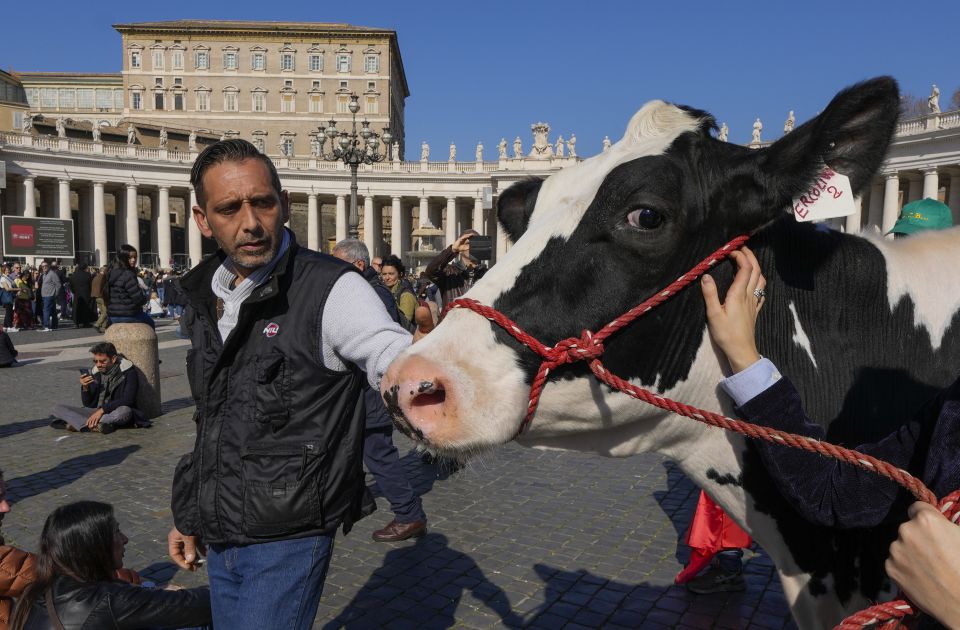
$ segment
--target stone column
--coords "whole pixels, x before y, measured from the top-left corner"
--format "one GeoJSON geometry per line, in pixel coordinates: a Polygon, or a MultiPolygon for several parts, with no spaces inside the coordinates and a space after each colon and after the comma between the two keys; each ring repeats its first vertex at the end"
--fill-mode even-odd
{"type": "Polygon", "coordinates": [[[347,238],[348,230],[346,199],[346,195],[336,195],[336,202],[335,225],[336,239],[338,243],[347,238]]]}
{"type": "MultiPolygon", "coordinates": [[[[79,235],[80,249],[86,252],[93,252],[94,248],[94,232],[93,228],[94,224],[93,215],[92,190],[90,186],[84,186],[78,190],[79,212],[79,220],[76,229],[79,235]]],[[[95,256],[90,259],[90,264],[95,264],[95,256]]]]}
{"type": "Polygon", "coordinates": [[[104,202],[104,182],[92,182],[93,202],[94,246],[96,263],[99,267],[107,264],[108,260],[106,216],[104,202]]]}
{"type": "Polygon", "coordinates": [[[141,252],[139,234],[139,216],[137,204],[137,185],[132,183],[126,185],[125,209],[126,233],[126,243],[132,246],[139,252],[141,252]]]}
{"type": "Polygon", "coordinates": [[[36,207],[35,186],[35,179],[32,175],[24,178],[23,183],[23,190],[24,194],[23,205],[23,217],[37,217],[36,207]]]}
{"type": "Polygon", "coordinates": [[[421,197],[419,200],[419,219],[418,224],[420,228],[426,225],[430,222],[429,217],[429,197],[421,197]]]}
{"type": "Polygon", "coordinates": [[[451,245],[459,237],[457,222],[457,209],[456,198],[447,198],[445,217],[446,229],[446,239],[445,246],[451,245]]]}
{"type": "Polygon", "coordinates": [[[883,210],[884,186],[883,182],[875,181],[870,189],[868,220],[868,225],[875,227],[879,230],[882,224],[883,210]]]}
{"type": "Polygon", "coordinates": [[[923,198],[923,180],[915,177],[909,180],[907,196],[904,201],[904,204],[919,200],[923,198]]]}
{"type": "Polygon", "coordinates": [[[202,235],[194,217],[192,209],[197,205],[196,194],[194,189],[190,186],[188,206],[186,210],[187,215],[185,219],[188,231],[188,255],[190,259],[190,266],[196,266],[201,260],[203,256],[203,252],[202,235]]]}
{"type": "Polygon", "coordinates": [[[374,200],[373,195],[365,195],[364,200],[363,231],[363,240],[369,251],[370,256],[373,257],[377,255],[376,246],[378,239],[375,234],[374,200]]]}
{"type": "Polygon", "coordinates": [[[860,230],[862,215],[862,197],[858,196],[854,199],[855,212],[852,214],[845,217],[844,226],[846,233],[857,234],[860,230]]]}
{"type": "Polygon", "coordinates": [[[400,197],[392,196],[391,215],[391,253],[401,258],[403,257],[403,215],[400,197]]]}
{"type": "Polygon", "coordinates": [[[486,235],[486,226],[484,220],[483,200],[481,196],[474,199],[474,203],[472,219],[472,229],[473,229],[482,235],[486,235]]]}
{"type": "Polygon", "coordinates": [[[894,226],[899,214],[899,176],[895,173],[887,175],[885,181],[881,231],[884,235],[894,226]]]}
{"type": "Polygon", "coordinates": [[[58,214],[60,219],[67,220],[72,218],[70,199],[70,179],[58,179],[58,214]]]}
{"type": "Polygon", "coordinates": [[[923,170],[923,180],[922,197],[938,200],[939,182],[938,173],[936,167],[923,170]]]}
{"type": "Polygon", "coordinates": [[[948,204],[952,211],[954,224],[956,225],[960,224],[960,173],[954,173],[950,176],[948,204]]]}
{"type": "Polygon", "coordinates": [[[171,233],[171,228],[169,208],[169,186],[159,186],[158,204],[159,210],[157,216],[157,238],[158,246],[159,268],[167,268],[170,264],[170,260],[172,256],[171,233]]]}
{"type": "Polygon", "coordinates": [[[307,225],[307,247],[312,250],[319,251],[320,235],[319,206],[318,208],[318,195],[311,192],[308,196],[307,225]]]}

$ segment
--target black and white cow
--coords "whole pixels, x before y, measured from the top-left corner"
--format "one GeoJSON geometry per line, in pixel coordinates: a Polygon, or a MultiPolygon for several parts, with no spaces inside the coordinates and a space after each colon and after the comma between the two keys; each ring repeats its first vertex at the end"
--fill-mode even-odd
{"type": "MultiPolygon", "coordinates": [[[[597,329],[670,282],[736,234],[754,232],[751,242],[767,279],[767,303],[758,323],[758,345],[800,388],[809,414],[828,427],[829,440],[852,445],[873,440],[910,418],[914,410],[960,371],[960,230],[923,233],[901,241],[839,233],[817,225],[798,223],[784,211],[826,163],[850,178],[854,193],[863,190],[880,166],[896,125],[899,92],[893,79],[880,78],[850,87],[836,96],[823,113],[765,149],[753,150],[716,140],[709,134],[715,123],[706,112],[656,101],[646,104],[630,121],[623,138],[611,149],[547,179],[520,183],[501,194],[498,218],[516,244],[467,295],[498,309],[545,344],[597,329]]],[[[801,522],[771,484],[752,445],[743,438],[655,409],[598,383],[583,363],[557,369],[550,377],[531,427],[519,440],[523,445],[625,456],[652,450],[671,458],[757,540],[775,561],[795,618],[804,629],[828,626],[872,601],[893,595],[881,567],[902,512],[871,531],[834,531],[801,522]]],[[[398,358],[384,379],[384,391],[400,428],[438,451],[466,455],[513,439],[527,407],[530,383],[540,360],[494,324],[465,309],[452,311],[435,331],[398,358]]],[[[679,401],[731,414],[730,402],[717,391],[724,368],[707,334],[701,292],[693,286],[608,340],[603,361],[614,373],[679,401]]],[[[722,288],[730,283],[734,265],[725,263],[713,272],[722,288]]]]}

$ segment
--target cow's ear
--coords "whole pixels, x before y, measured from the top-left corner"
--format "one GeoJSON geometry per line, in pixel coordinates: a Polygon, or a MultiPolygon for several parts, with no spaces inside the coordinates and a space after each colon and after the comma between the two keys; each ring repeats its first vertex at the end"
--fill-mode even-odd
{"type": "Polygon", "coordinates": [[[532,178],[516,182],[500,194],[498,201],[498,219],[501,225],[512,241],[516,242],[525,231],[535,206],[537,197],[543,182],[542,178],[532,178]]]}
{"type": "Polygon", "coordinates": [[[766,148],[759,151],[757,157],[763,191],[760,195],[764,208],[758,210],[767,215],[767,220],[791,204],[792,200],[810,186],[825,164],[849,178],[853,192],[857,196],[866,187],[882,164],[895,131],[899,109],[899,91],[896,81],[890,77],[880,77],[851,86],[837,94],[823,112],[766,148]]]}

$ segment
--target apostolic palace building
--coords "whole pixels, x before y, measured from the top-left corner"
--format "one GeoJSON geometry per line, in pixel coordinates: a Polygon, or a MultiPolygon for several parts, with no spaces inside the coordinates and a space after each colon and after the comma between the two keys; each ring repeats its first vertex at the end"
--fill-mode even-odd
{"type": "MultiPolygon", "coordinates": [[[[495,147],[437,147],[438,160],[426,145],[409,144],[404,131],[405,99],[410,95],[396,31],[331,23],[265,22],[180,20],[113,25],[121,36],[123,65],[117,74],[0,71],[0,213],[74,220],[77,260],[104,265],[119,244],[129,243],[141,251],[143,266],[189,266],[214,247],[202,239],[187,210],[195,202],[188,175],[195,157],[206,146],[224,137],[247,138],[273,159],[295,206],[291,226],[307,247],[325,250],[347,235],[350,171],[343,163],[322,159],[334,143],[317,130],[334,122],[338,130],[351,130],[351,98],[356,101],[358,123],[365,120],[376,133],[389,129],[394,142],[380,149],[386,160],[359,168],[360,234],[374,255],[394,252],[413,264],[433,254],[416,250],[447,245],[469,226],[495,238],[495,251],[502,253],[508,244],[497,228],[492,208],[499,191],[528,176],[546,176],[578,161],[575,136],[551,138],[548,124],[533,124],[533,139],[514,129],[495,147]]],[[[842,229],[891,228],[903,204],[927,196],[946,202],[960,220],[960,110],[901,121],[883,172],[859,201],[860,212],[837,223],[842,229]]],[[[618,133],[626,121],[612,121],[611,132],[618,133]]]]}

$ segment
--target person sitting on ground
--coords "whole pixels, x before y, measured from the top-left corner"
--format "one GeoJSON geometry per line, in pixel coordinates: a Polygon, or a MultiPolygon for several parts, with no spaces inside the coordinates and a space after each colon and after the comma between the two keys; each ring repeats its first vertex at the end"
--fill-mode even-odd
{"type": "Polygon", "coordinates": [[[115,571],[122,567],[125,546],[128,541],[114,515],[113,506],[93,501],[80,501],[59,507],[47,517],[42,532],[37,556],[36,579],[25,591],[17,603],[11,625],[12,630],[45,630],[49,628],[102,628],[133,629],[153,627],[176,628],[203,626],[212,622],[208,587],[185,589],[177,587],[158,589],[133,585],[115,579],[115,571]]]}
{"type": "Polygon", "coordinates": [[[144,312],[143,307],[148,302],[148,297],[141,288],[136,270],[138,255],[137,250],[128,244],[122,244],[119,249],[109,272],[104,290],[107,306],[108,315],[111,323],[144,323],[155,329],[155,324],[152,318],[144,312]]]}
{"type": "Polygon", "coordinates": [[[473,229],[465,231],[453,244],[443,250],[428,264],[425,273],[440,289],[443,306],[462,296],[487,272],[487,267],[470,254],[470,239],[480,234],[473,229]]]}
{"type": "Polygon", "coordinates": [[[118,353],[114,345],[108,342],[100,342],[89,349],[93,356],[96,373],[92,374],[87,370],[81,370],[80,378],[82,407],[69,406],[60,404],[55,407],[52,413],[54,419],[50,426],[76,431],[87,430],[108,434],[123,426],[150,426],[143,413],[136,407],[139,379],[136,368],[130,361],[118,353]]]}
{"type": "MultiPolygon", "coordinates": [[[[715,281],[707,274],[701,281],[711,338],[726,357],[733,373],[720,384],[736,403],[738,414],[748,422],[820,440],[826,435],[823,428],[804,414],[800,395],[789,380],[758,352],[755,334],[756,319],[763,305],[765,282],[756,259],[747,247],[732,254],[739,270],[721,305],[715,281]]],[[[899,485],[883,477],[818,454],[756,440],[754,444],[778,490],[807,522],[840,529],[874,527],[892,517],[898,519],[903,499],[909,496],[899,485]]],[[[916,501],[902,517],[909,520],[900,526],[898,539],[893,542],[884,568],[912,602],[950,628],[960,617],[960,566],[951,560],[960,557],[960,529],[943,517],[935,507],[916,501]]],[[[920,478],[936,496],[943,497],[960,487],[960,378],[936,396],[908,423],[878,442],[856,446],[856,450],[892,464],[920,478]]]]}
{"type": "MultiPolygon", "coordinates": [[[[35,559],[32,554],[8,545],[0,529],[0,630],[8,630],[14,599],[20,597],[29,584],[35,580],[35,559]]],[[[5,515],[10,512],[10,505],[7,500],[6,491],[6,485],[2,470],[0,470],[0,527],[5,515]]]]}
{"type": "Polygon", "coordinates": [[[15,364],[18,353],[10,337],[4,329],[0,328],[0,368],[10,367],[15,364]]]}

